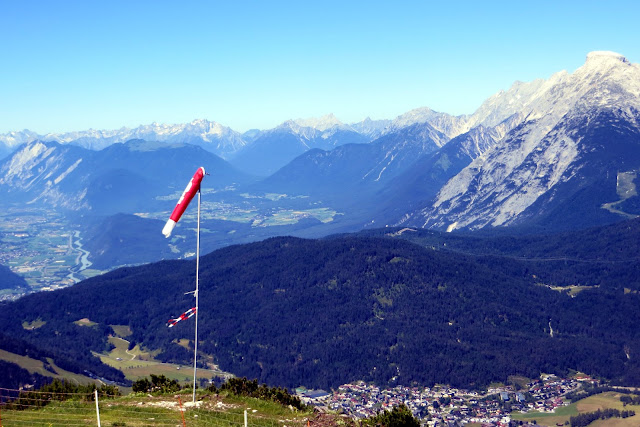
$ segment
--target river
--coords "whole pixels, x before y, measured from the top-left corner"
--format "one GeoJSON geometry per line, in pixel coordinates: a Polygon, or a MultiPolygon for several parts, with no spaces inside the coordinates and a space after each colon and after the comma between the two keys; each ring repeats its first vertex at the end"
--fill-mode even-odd
{"type": "Polygon", "coordinates": [[[85,278],[84,276],[79,274],[81,272],[91,266],[93,264],[88,260],[89,252],[82,248],[82,245],[79,231],[74,231],[73,236],[74,240],[72,245],[72,249],[78,252],[76,260],[76,265],[70,268],[70,273],[67,277],[77,283],[85,278]]]}

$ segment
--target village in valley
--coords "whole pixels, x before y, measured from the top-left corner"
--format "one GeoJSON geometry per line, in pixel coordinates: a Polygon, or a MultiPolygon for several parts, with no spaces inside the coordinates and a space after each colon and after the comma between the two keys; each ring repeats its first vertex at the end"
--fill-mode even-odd
{"type": "Polygon", "coordinates": [[[531,381],[523,388],[510,385],[490,388],[482,392],[454,388],[446,386],[420,387],[397,386],[392,388],[382,388],[362,381],[343,385],[331,393],[320,390],[308,390],[303,387],[295,390],[304,402],[315,406],[321,411],[328,411],[342,413],[354,419],[364,419],[402,404],[406,405],[413,414],[427,426],[444,426],[474,423],[478,425],[509,426],[513,421],[512,414],[517,413],[523,414],[535,412],[542,415],[555,412],[559,408],[570,404],[567,394],[577,391],[583,386],[596,386],[599,382],[585,376],[566,379],[551,375],[544,375],[538,380],[531,381]]]}

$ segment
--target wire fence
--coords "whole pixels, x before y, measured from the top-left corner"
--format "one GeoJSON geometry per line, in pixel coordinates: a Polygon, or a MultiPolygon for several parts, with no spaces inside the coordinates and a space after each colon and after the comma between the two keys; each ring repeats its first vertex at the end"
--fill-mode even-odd
{"type": "Polygon", "coordinates": [[[240,427],[311,427],[312,421],[284,407],[280,414],[274,414],[256,402],[256,409],[244,405],[224,403],[218,395],[200,395],[195,405],[191,403],[191,395],[153,396],[111,397],[93,393],[58,393],[15,390],[0,388],[0,427],[27,426],[39,427],[88,426],[108,427],[125,426],[146,426],[197,427],[201,426],[240,427]]]}

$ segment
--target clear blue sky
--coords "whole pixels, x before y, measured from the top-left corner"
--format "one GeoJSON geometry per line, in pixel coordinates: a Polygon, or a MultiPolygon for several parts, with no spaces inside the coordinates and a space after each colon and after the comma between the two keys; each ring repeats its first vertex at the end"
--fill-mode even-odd
{"type": "Polygon", "coordinates": [[[26,1],[0,0],[0,133],[27,128],[40,133],[130,127],[153,122],[180,123],[202,118],[216,121],[240,131],[271,128],[288,119],[315,117],[332,112],[344,123],[366,118],[393,118],[413,108],[424,106],[452,114],[472,113],[488,96],[516,82],[545,78],[562,69],[572,72],[582,64],[588,51],[609,50],[624,54],[631,62],[640,63],[640,2],[636,1],[426,1],[201,1],[26,1]]]}

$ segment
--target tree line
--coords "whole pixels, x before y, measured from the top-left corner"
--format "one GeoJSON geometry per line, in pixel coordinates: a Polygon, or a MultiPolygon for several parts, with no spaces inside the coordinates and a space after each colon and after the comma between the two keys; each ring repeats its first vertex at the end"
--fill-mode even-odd
{"type": "Polygon", "coordinates": [[[103,397],[112,397],[121,396],[121,392],[117,386],[103,384],[99,388],[95,383],[87,384],[79,384],[55,378],[49,383],[44,385],[33,391],[21,392],[16,399],[9,399],[2,405],[8,409],[20,410],[24,410],[44,407],[54,401],[76,400],[91,401],[95,401],[94,391],[97,391],[103,397]]]}
{"type": "Polygon", "coordinates": [[[625,410],[621,411],[613,408],[609,408],[605,409],[600,409],[596,411],[584,413],[570,417],[570,427],[586,427],[595,421],[600,419],[604,420],[616,417],[617,418],[627,418],[635,415],[635,411],[631,410],[625,410]]]}

